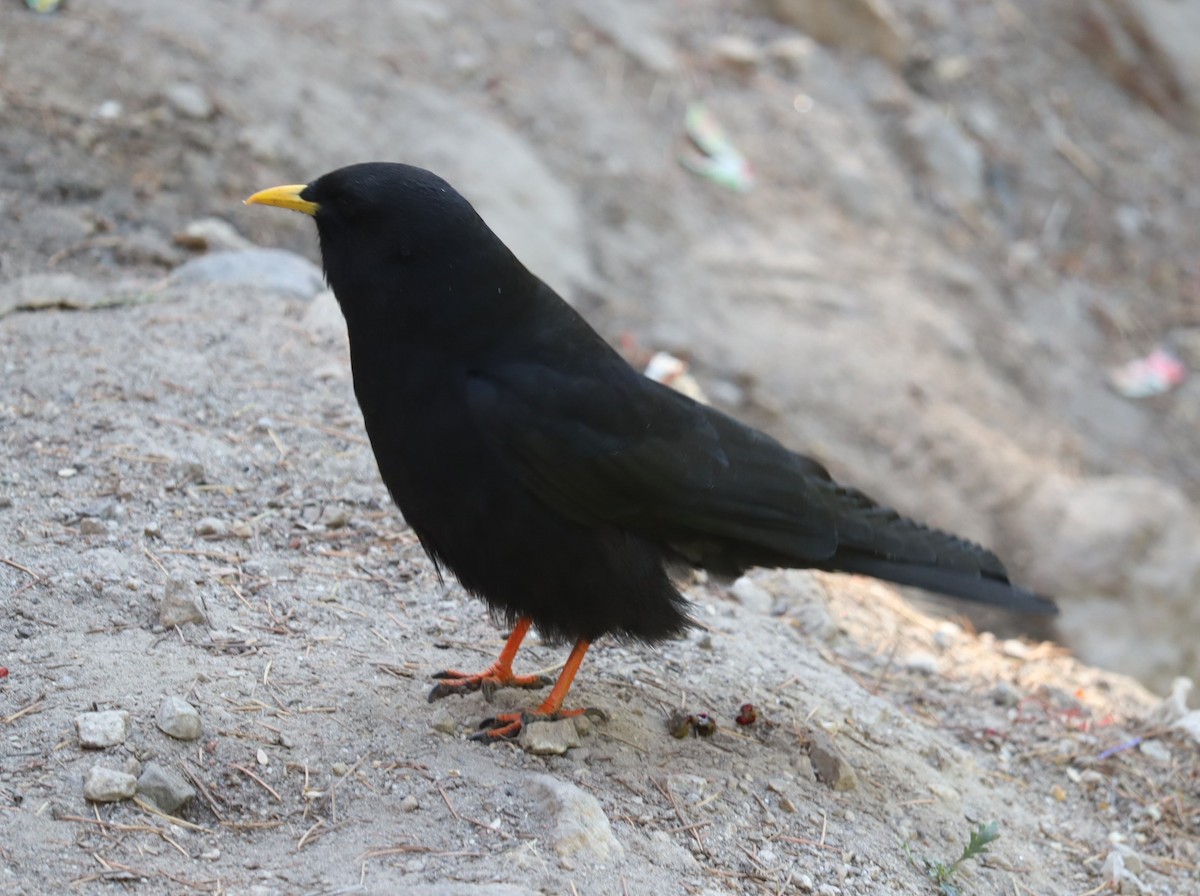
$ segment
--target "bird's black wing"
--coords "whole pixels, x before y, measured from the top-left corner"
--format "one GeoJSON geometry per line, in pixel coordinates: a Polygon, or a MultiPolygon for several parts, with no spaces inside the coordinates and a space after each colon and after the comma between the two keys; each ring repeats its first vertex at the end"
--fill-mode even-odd
{"type": "Polygon", "coordinates": [[[819,463],[789,450],[770,437],[634,372],[615,358],[584,377],[566,367],[518,361],[491,367],[472,376],[468,389],[472,417],[514,475],[547,504],[566,517],[587,524],[611,523],[663,544],[697,565],[733,574],[751,566],[809,567],[860,573],[978,601],[1030,612],[1053,612],[1053,604],[1011,582],[996,555],[977,545],[911,521],[854,489],[836,484],[819,463]]]}
{"type": "Polygon", "coordinates": [[[838,541],[832,516],[823,509],[811,485],[825,473],[816,463],[787,451],[770,437],[742,425],[630,370],[622,361],[603,366],[603,375],[584,378],[562,369],[531,363],[510,363],[473,377],[469,387],[470,408],[475,420],[515,474],[546,503],[568,518],[589,524],[612,523],[670,545],[698,563],[723,542],[751,544],[814,561],[832,556],[838,541]]]}

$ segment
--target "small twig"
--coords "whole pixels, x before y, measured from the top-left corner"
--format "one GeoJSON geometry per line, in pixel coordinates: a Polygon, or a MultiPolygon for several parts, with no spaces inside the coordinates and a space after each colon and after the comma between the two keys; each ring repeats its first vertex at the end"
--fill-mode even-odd
{"type": "Polygon", "coordinates": [[[320,828],[325,825],[325,819],[318,819],[311,827],[306,830],[297,843],[296,849],[299,850],[303,848],[313,834],[320,828]]]}
{"type": "Polygon", "coordinates": [[[216,804],[217,797],[210,793],[209,789],[199,777],[197,773],[190,768],[185,766],[182,770],[185,775],[189,779],[208,806],[210,810],[219,822],[224,822],[224,819],[218,810],[216,804]]]}
{"type": "Polygon", "coordinates": [[[674,796],[671,792],[668,784],[651,777],[651,781],[668,800],[681,824],[685,827],[692,836],[701,852],[707,856],[710,855],[703,842],[698,832],[681,810],[674,796]]]}
{"type": "Polygon", "coordinates": [[[448,809],[456,820],[467,822],[485,830],[499,835],[507,839],[510,835],[499,829],[495,828],[480,820],[459,814],[452,805],[446,792],[442,785],[438,784],[437,787],[448,809]]]}
{"type": "Polygon", "coordinates": [[[230,763],[231,767],[241,772],[258,784],[268,792],[281,804],[284,802],[279,794],[275,790],[252,771],[242,766],[235,763],[230,763]]]}
{"type": "Polygon", "coordinates": [[[157,833],[159,829],[147,824],[130,824],[107,821],[102,819],[73,815],[59,815],[56,820],[63,821],[90,824],[123,832],[134,832],[157,833]]]}
{"type": "Polygon", "coordinates": [[[42,580],[46,577],[39,574],[18,562],[4,557],[0,557],[0,563],[4,564],[27,574],[37,580],[42,580]]]}
{"type": "Polygon", "coordinates": [[[40,711],[43,707],[45,702],[45,694],[41,694],[31,703],[7,716],[0,718],[0,723],[9,724],[24,716],[40,711]]]}
{"type": "Polygon", "coordinates": [[[133,803],[148,813],[161,818],[175,825],[195,831],[204,832],[208,832],[208,829],[164,812],[156,807],[135,796],[132,800],[133,803]]]}
{"type": "Polygon", "coordinates": [[[710,825],[712,821],[697,821],[689,824],[676,826],[663,832],[669,835],[679,833],[685,831],[689,831],[710,825]]]}

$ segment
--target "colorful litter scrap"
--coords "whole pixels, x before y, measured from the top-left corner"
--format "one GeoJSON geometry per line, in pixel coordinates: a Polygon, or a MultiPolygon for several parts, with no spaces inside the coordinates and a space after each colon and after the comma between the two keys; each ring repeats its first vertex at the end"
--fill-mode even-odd
{"type": "Polygon", "coordinates": [[[685,117],[685,131],[694,151],[682,153],[679,160],[686,168],[721,185],[739,192],[746,192],[754,186],[755,178],[753,169],[749,162],[733,144],[707,107],[700,103],[693,103],[688,106],[685,117]]]}
{"type": "Polygon", "coordinates": [[[1187,367],[1170,349],[1160,346],[1145,357],[1127,363],[1111,371],[1109,375],[1109,382],[1114,391],[1124,397],[1133,399],[1144,398],[1164,394],[1183,383],[1187,375],[1187,367]]]}

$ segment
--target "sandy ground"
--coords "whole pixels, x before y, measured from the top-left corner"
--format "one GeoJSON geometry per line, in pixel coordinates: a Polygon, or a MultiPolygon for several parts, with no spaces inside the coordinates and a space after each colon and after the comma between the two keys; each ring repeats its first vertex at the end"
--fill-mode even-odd
{"type": "MultiPolygon", "coordinates": [[[[1080,893],[1096,888],[1114,834],[1142,856],[1150,893],[1185,893],[1197,887],[1195,743],[1162,734],[1153,750],[1100,755],[1149,730],[1150,697],[1130,682],[1085,668],[1052,646],[982,639],[913,611],[882,584],[782,572],[756,576],[766,601],[739,603],[721,585],[692,585],[702,629],[657,649],[607,643],[596,647],[572,696],[609,714],[564,757],[533,757],[514,745],[483,747],[465,738],[490,710],[478,695],[427,706],[428,676],[446,666],[484,666],[503,640],[478,603],[437,579],[384,494],[356,417],[341,340],[311,335],[302,301],[247,290],[166,288],[138,295],[138,304],[84,312],[46,311],[9,317],[2,336],[5,361],[22,384],[6,419],[4,525],[21,566],[0,565],[7,610],[0,652],[10,672],[0,688],[4,752],[0,851],[8,892],[90,891],[122,879],[144,892],[385,893],[420,884],[506,883],[545,893],[803,892],[806,880],[823,893],[934,893],[911,857],[952,860],[977,824],[997,820],[1003,833],[991,856],[961,872],[965,893],[1080,893]],[[119,769],[153,761],[182,771],[200,793],[176,821],[131,804],[87,804],[80,785],[92,765],[119,769]],[[97,752],[79,748],[73,718],[94,708],[128,710],[133,728],[124,745],[97,752]],[[807,749],[813,732],[825,733],[857,773],[857,787],[841,793],[814,779],[807,749]],[[538,781],[546,774],[599,801],[612,834],[565,835],[560,827],[591,818],[581,807],[545,796],[538,781]],[[186,697],[204,721],[199,741],[177,742],[156,729],[156,712],[166,695],[186,697]],[[170,580],[204,607],[206,623],[163,631],[158,608],[170,580]],[[673,709],[710,713],[720,727],[712,738],[671,738],[665,721],[673,709]],[[746,701],[758,708],[759,722],[743,728],[733,720],[746,701]]],[[[520,656],[523,667],[553,669],[564,650],[533,645],[520,656]]],[[[522,693],[498,694],[498,707],[518,706],[522,693]]]]}

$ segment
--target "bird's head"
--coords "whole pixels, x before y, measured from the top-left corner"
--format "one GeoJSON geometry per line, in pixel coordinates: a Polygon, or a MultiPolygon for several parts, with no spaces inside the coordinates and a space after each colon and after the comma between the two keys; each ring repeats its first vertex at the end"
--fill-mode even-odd
{"type": "Polygon", "coordinates": [[[502,269],[516,261],[464,197],[439,176],[420,168],[404,164],[373,162],[342,167],[305,184],[274,187],[253,194],[244,202],[287,208],[313,216],[317,225],[326,276],[349,319],[356,312],[370,313],[401,304],[409,307],[440,299],[464,282],[462,278],[474,270],[476,276],[491,268],[502,269]]]}

